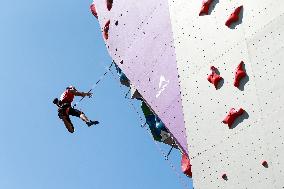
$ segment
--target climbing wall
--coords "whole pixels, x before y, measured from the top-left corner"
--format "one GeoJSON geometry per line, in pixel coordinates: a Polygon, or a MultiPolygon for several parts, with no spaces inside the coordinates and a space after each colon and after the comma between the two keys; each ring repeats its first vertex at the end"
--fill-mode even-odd
{"type": "Polygon", "coordinates": [[[188,153],[191,160],[193,179],[195,189],[213,189],[217,188],[234,189],[272,188],[277,189],[284,188],[284,131],[283,127],[284,117],[284,101],[280,94],[284,92],[284,79],[281,75],[284,71],[284,0],[207,0],[203,1],[183,0],[159,0],[155,1],[147,0],[134,1],[126,0],[95,0],[92,9],[94,15],[98,17],[105,43],[111,56],[135,86],[172,134],[184,152],[188,153]]]}
{"type": "Polygon", "coordinates": [[[273,188],[277,189],[284,188],[284,130],[282,126],[284,122],[284,100],[281,95],[284,91],[283,65],[284,51],[284,0],[245,0],[223,0],[195,1],[181,0],[177,1],[169,0],[169,7],[180,83],[184,117],[186,128],[189,155],[191,159],[194,187],[195,189],[230,188],[246,189],[257,188],[262,189],[273,188]],[[229,115],[231,108],[235,109],[229,115]],[[239,65],[243,60],[243,65],[239,65]],[[240,79],[235,81],[236,77],[240,79]]]}
{"type": "Polygon", "coordinates": [[[159,116],[171,133],[184,152],[187,152],[187,144],[180,91],[173,38],[171,27],[170,16],[167,1],[161,0],[154,1],[150,0],[137,1],[134,3],[128,0],[113,1],[111,8],[108,10],[106,2],[112,1],[96,0],[94,3],[101,28],[109,54],[127,76],[131,82],[158,116],[159,116]]]}

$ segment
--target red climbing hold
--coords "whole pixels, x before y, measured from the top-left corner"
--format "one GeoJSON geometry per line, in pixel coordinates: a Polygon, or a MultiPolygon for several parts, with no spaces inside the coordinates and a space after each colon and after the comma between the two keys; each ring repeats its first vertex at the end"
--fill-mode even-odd
{"type": "Polygon", "coordinates": [[[110,22],[110,20],[108,20],[105,25],[103,31],[105,40],[109,39],[108,38],[108,34],[110,22]]]}
{"type": "Polygon", "coordinates": [[[238,66],[235,73],[235,78],[234,85],[235,87],[239,87],[240,81],[240,80],[246,76],[246,72],[244,71],[243,66],[244,62],[242,60],[241,62],[238,66]]]}
{"type": "Polygon", "coordinates": [[[182,155],[181,166],[182,172],[186,175],[191,178],[192,176],[191,168],[192,164],[191,166],[190,161],[187,155],[185,154],[182,155]]]}
{"type": "Polygon", "coordinates": [[[241,107],[237,112],[234,108],[231,108],[228,114],[224,120],[223,119],[223,123],[228,124],[228,126],[230,129],[232,125],[236,119],[237,118],[244,113],[244,111],[241,107]]]}
{"type": "Polygon", "coordinates": [[[107,9],[110,11],[112,7],[113,1],[114,0],[106,0],[107,9]]]}
{"type": "Polygon", "coordinates": [[[219,75],[215,72],[217,72],[217,68],[216,68],[213,66],[211,66],[212,73],[208,76],[207,80],[214,85],[216,89],[217,89],[217,88],[219,81],[221,81],[223,78],[219,75]]]}
{"type": "Polygon", "coordinates": [[[209,10],[210,6],[213,1],[214,0],[204,0],[202,3],[202,7],[200,12],[199,15],[199,16],[204,15],[208,15],[209,10]]]}
{"type": "Polygon", "coordinates": [[[95,5],[93,2],[90,6],[90,9],[93,15],[97,18],[98,18],[98,17],[95,5]]]}
{"type": "Polygon", "coordinates": [[[228,178],[226,174],[223,174],[222,177],[224,180],[228,180],[228,178]]]}
{"type": "Polygon", "coordinates": [[[236,8],[233,13],[232,13],[228,19],[225,24],[226,26],[230,27],[232,23],[237,22],[239,19],[239,15],[243,7],[244,6],[239,6],[241,7],[236,8]]]}
{"type": "Polygon", "coordinates": [[[265,168],[268,168],[268,164],[267,161],[263,161],[262,164],[265,168]]]}

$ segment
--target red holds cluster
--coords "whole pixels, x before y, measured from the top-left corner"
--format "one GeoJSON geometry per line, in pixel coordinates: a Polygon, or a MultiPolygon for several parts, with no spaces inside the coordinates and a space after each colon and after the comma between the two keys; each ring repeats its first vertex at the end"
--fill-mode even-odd
{"type": "Polygon", "coordinates": [[[202,4],[202,6],[201,10],[199,14],[199,16],[204,15],[208,15],[209,10],[210,6],[213,1],[214,0],[204,0],[202,4]]]}
{"type": "Polygon", "coordinates": [[[90,9],[93,15],[97,18],[98,18],[98,17],[95,5],[93,2],[90,6],[90,9]]]}
{"type": "Polygon", "coordinates": [[[113,1],[114,0],[106,0],[106,5],[108,10],[110,11],[112,7],[113,1]]]}
{"type": "Polygon", "coordinates": [[[108,34],[110,22],[110,20],[108,20],[105,25],[103,31],[104,37],[106,41],[108,38],[108,34]]]}
{"type": "Polygon", "coordinates": [[[186,175],[191,178],[192,176],[191,166],[192,166],[190,163],[190,161],[187,155],[185,154],[182,155],[181,166],[182,172],[186,175]]]}
{"type": "Polygon", "coordinates": [[[224,120],[223,119],[223,123],[227,124],[230,129],[236,119],[244,113],[244,111],[241,107],[237,112],[234,108],[231,108],[228,114],[224,120]]]}
{"type": "Polygon", "coordinates": [[[234,85],[235,87],[239,87],[239,86],[241,79],[245,77],[246,76],[246,72],[244,71],[243,66],[244,62],[242,60],[241,62],[238,66],[235,73],[235,78],[234,85]]]}
{"type": "Polygon", "coordinates": [[[239,19],[239,15],[243,7],[244,6],[239,6],[241,7],[236,8],[233,13],[232,13],[228,19],[225,24],[226,26],[230,27],[232,23],[237,22],[239,19]]]}
{"type": "Polygon", "coordinates": [[[208,77],[207,80],[214,85],[216,89],[217,89],[217,88],[219,81],[221,81],[223,78],[215,72],[218,71],[216,70],[218,69],[213,66],[210,67],[212,68],[210,68],[212,72],[208,77]]]}

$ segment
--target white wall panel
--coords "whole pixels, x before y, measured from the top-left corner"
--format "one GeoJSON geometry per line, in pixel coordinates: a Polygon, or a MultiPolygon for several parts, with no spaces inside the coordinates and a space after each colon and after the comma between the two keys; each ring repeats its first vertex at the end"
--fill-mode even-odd
{"type": "Polygon", "coordinates": [[[233,1],[215,0],[214,8],[209,15],[198,16],[202,5],[202,1],[185,0],[173,1],[169,0],[172,26],[174,35],[176,54],[180,81],[183,106],[186,126],[189,154],[192,160],[193,179],[195,189],[235,188],[262,189],[273,188],[277,189],[284,188],[284,132],[281,126],[284,122],[284,100],[283,96],[284,88],[284,67],[283,63],[284,57],[284,1],[278,0],[271,1],[267,0],[256,1],[252,0],[245,1],[237,0],[233,1]],[[226,116],[228,111],[233,107],[237,109],[241,107],[249,114],[231,129],[221,122],[226,116]],[[234,29],[225,26],[226,20],[237,6],[244,6],[242,17],[234,29]],[[225,80],[217,91],[212,84],[207,81],[207,76],[211,73],[210,66],[215,66],[225,80]],[[239,89],[233,86],[236,68],[240,61],[244,61],[247,75],[239,89]],[[227,182],[220,177],[224,172],[229,176],[227,182]],[[268,162],[268,168],[262,167],[261,162],[265,160],[268,162]]]}
{"type": "Polygon", "coordinates": [[[194,172],[193,179],[195,189],[206,188],[204,189],[217,188],[236,188],[240,189],[251,188],[273,188],[274,178],[270,176],[273,174],[271,168],[266,168],[261,165],[263,159],[268,158],[264,140],[262,133],[255,133],[254,129],[252,128],[230,138],[202,153],[198,156],[193,158],[192,160],[194,172]],[[227,181],[221,178],[224,173],[227,175],[228,179],[227,181]],[[240,142],[245,141],[247,142],[240,142]]]}
{"type": "Polygon", "coordinates": [[[260,31],[268,25],[273,22],[281,15],[283,15],[284,5],[284,1],[282,0],[257,0],[259,1],[251,0],[243,0],[243,4],[245,8],[244,13],[244,18],[245,16],[244,22],[244,26],[246,30],[246,37],[249,37],[255,34],[260,31]]]}

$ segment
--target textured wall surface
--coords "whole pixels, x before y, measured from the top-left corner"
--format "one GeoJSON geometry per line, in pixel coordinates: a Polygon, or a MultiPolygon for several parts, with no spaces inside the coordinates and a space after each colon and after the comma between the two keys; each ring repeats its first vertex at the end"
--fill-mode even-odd
{"type": "Polygon", "coordinates": [[[153,1],[149,0],[133,2],[124,0],[120,1],[114,1],[112,9],[108,11],[104,1],[94,1],[96,6],[100,23],[103,29],[105,23],[110,19],[109,39],[105,41],[110,54],[113,59],[123,71],[138,90],[146,101],[161,119],[185,152],[187,152],[187,144],[180,92],[180,87],[178,81],[178,75],[173,38],[171,27],[169,10],[167,1],[161,0],[153,1]]]}
{"type": "Polygon", "coordinates": [[[193,181],[195,189],[230,188],[273,188],[277,189],[284,188],[284,128],[279,125],[283,123],[283,112],[284,100],[282,94],[284,89],[283,66],[284,50],[284,2],[280,0],[271,1],[267,0],[255,1],[251,0],[245,1],[229,1],[221,0],[213,1],[209,15],[198,16],[202,5],[202,1],[193,1],[181,0],[179,1],[169,1],[177,61],[181,84],[182,98],[187,135],[189,154],[192,160],[193,181]],[[222,122],[231,108],[242,108],[247,112],[239,117],[231,129],[222,122]],[[217,90],[212,84],[207,81],[211,66],[215,66],[219,71],[223,79],[217,90]],[[235,71],[240,61],[244,61],[247,77],[243,79],[239,88],[234,86],[235,71]],[[229,28],[224,24],[235,8],[243,5],[243,10],[240,15],[241,19],[236,23],[235,27],[229,28]],[[262,165],[263,160],[268,162],[268,169],[262,165]],[[227,174],[227,181],[222,178],[223,174],[227,174]]]}
{"type": "Polygon", "coordinates": [[[214,0],[210,7],[208,15],[198,16],[202,6],[202,1],[175,0],[139,1],[134,2],[127,0],[114,1],[112,10],[108,11],[104,0],[95,0],[101,27],[110,19],[109,39],[105,42],[111,56],[118,64],[155,112],[159,115],[164,123],[182,147],[188,153],[192,163],[193,180],[195,189],[213,189],[218,188],[233,189],[258,188],[262,189],[273,188],[277,189],[284,188],[284,131],[283,127],[284,117],[284,100],[282,94],[284,90],[284,64],[284,0],[214,0]],[[243,108],[245,113],[238,117],[231,128],[222,122],[227,115],[231,108],[243,108]],[[239,87],[234,87],[235,72],[240,61],[244,62],[244,69],[247,75],[241,82],[239,87]],[[216,89],[207,79],[211,71],[210,66],[216,67],[222,79],[216,89]],[[229,28],[224,23],[238,6],[243,6],[239,20],[229,28]],[[267,162],[266,166],[261,165],[263,161],[267,162]],[[227,178],[223,179],[222,174],[226,174],[227,178]]]}

